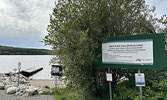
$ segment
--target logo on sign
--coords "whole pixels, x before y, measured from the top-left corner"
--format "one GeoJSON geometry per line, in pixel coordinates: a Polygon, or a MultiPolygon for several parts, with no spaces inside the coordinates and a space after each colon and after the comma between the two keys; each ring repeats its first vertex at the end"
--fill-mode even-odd
{"type": "Polygon", "coordinates": [[[141,59],[137,58],[136,61],[141,61],[141,59]]]}

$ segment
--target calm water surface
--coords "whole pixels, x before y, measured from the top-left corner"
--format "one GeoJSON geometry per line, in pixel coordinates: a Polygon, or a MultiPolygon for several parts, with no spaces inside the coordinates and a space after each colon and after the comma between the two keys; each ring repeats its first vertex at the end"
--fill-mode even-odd
{"type": "Polygon", "coordinates": [[[22,70],[33,67],[38,68],[43,67],[43,70],[39,72],[33,76],[31,77],[34,79],[51,79],[51,75],[50,74],[51,68],[49,64],[49,63],[53,56],[49,55],[0,55],[0,73],[6,72],[7,71],[15,69],[13,68],[18,68],[18,62],[21,62],[21,70],[22,70]]]}

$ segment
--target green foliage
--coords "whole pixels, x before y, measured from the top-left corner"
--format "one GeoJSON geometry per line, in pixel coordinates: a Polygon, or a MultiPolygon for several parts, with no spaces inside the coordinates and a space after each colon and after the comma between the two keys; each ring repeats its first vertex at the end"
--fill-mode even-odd
{"type": "Polygon", "coordinates": [[[167,99],[167,88],[166,90],[167,84],[167,78],[166,80],[167,74],[167,68],[163,69],[165,70],[157,71],[150,71],[152,72],[151,75],[147,75],[150,73],[147,72],[146,76],[147,80],[146,81],[146,86],[148,87],[144,88],[145,93],[144,91],[144,94],[145,98],[150,100],[153,99],[158,100],[162,99],[160,100],[165,100],[166,97],[167,99]]]}
{"type": "MultiPolygon", "coordinates": [[[[145,76],[146,82],[146,87],[144,87],[142,88],[143,94],[143,100],[166,100],[167,98],[167,78],[166,80],[167,71],[158,71],[160,72],[154,71],[150,71],[150,75],[145,74],[147,75],[145,76]],[[160,78],[161,79],[155,78],[155,77],[155,76],[160,78]],[[148,78],[152,78],[151,77],[156,79],[150,79],[148,78]],[[158,72],[155,74],[153,73],[158,72]],[[163,72],[164,74],[161,73],[163,72]]],[[[139,87],[137,87],[136,88],[134,79],[132,80],[122,80],[116,85],[114,85],[113,94],[113,99],[116,100],[140,100],[140,96],[139,87]]],[[[164,70],[166,70],[165,68],[164,70]]],[[[144,73],[146,73],[145,71],[144,73]]]]}
{"type": "Polygon", "coordinates": [[[42,49],[37,49],[23,48],[10,47],[6,46],[0,46],[0,55],[46,55],[51,54],[51,51],[50,50],[42,49]]]}
{"type": "Polygon", "coordinates": [[[138,97],[136,96],[139,96],[138,88],[135,86],[134,81],[124,80],[126,81],[123,81],[117,85],[115,87],[113,91],[114,91],[113,94],[113,96],[114,100],[134,100],[134,99],[138,97]]]}
{"type": "MultiPolygon", "coordinates": [[[[107,91],[108,89],[107,83],[105,81],[105,75],[106,69],[98,68],[95,63],[96,59],[96,49],[101,46],[100,42],[103,37],[111,37],[125,35],[131,35],[147,33],[155,33],[154,25],[155,19],[149,14],[155,10],[153,9],[149,9],[145,4],[145,0],[59,0],[55,5],[53,12],[50,16],[50,23],[47,28],[48,32],[48,36],[45,36],[44,42],[49,45],[53,46],[54,53],[59,60],[59,64],[63,65],[65,71],[65,75],[69,83],[68,86],[79,91],[79,93],[85,94],[92,94],[97,95],[102,97],[105,95],[100,91],[107,91]]],[[[121,69],[112,69],[114,79],[113,85],[117,85],[121,77],[127,77],[130,81],[135,78],[133,77],[135,70],[121,69]]],[[[115,94],[115,98],[120,94],[120,98],[123,98],[123,95],[127,95],[125,99],[133,99],[138,98],[137,93],[130,95],[135,88],[130,89],[125,86],[121,85],[122,88],[116,87],[119,94],[118,94],[115,94]],[[118,91],[122,89],[128,91],[129,96],[125,92],[121,93],[118,91]]],[[[52,60],[52,64],[56,62],[56,60],[52,60]]]]}
{"type": "Polygon", "coordinates": [[[44,91],[43,94],[46,95],[54,95],[55,100],[104,100],[97,97],[92,96],[90,95],[84,96],[76,91],[72,90],[68,88],[54,88],[49,91],[44,91]]]}

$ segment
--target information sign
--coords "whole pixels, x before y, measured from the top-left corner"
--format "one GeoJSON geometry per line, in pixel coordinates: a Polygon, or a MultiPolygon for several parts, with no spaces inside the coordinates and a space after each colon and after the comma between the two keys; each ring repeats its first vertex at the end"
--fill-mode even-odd
{"type": "Polygon", "coordinates": [[[165,42],[165,37],[163,33],[156,33],[158,34],[153,34],[135,35],[123,36],[117,37],[113,37],[103,38],[101,44],[101,45],[96,51],[96,63],[98,67],[122,68],[137,69],[150,69],[159,70],[163,69],[166,65],[165,42]]]}
{"type": "Polygon", "coordinates": [[[108,82],[112,82],[113,81],[112,74],[113,73],[106,73],[106,81],[108,82]]]}
{"type": "Polygon", "coordinates": [[[145,86],[145,82],[144,73],[135,73],[135,76],[136,86],[140,86],[138,87],[143,86],[141,87],[145,86]]]}
{"type": "Polygon", "coordinates": [[[51,68],[51,75],[56,76],[62,76],[62,67],[59,65],[52,65],[51,68]]]}
{"type": "Polygon", "coordinates": [[[153,40],[151,39],[143,39],[141,40],[131,40],[111,42],[107,43],[102,43],[102,61],[103,63],[114,64],[126,64],[145,65],[153,65],[153,40]]]}

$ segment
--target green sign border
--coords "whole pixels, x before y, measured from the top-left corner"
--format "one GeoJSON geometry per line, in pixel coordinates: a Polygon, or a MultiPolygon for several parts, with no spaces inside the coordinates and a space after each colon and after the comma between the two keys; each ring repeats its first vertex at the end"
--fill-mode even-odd
{"type": "Polygon", "coordinates": [[[96,53],[96,65],[99,67],[104,67],[117,68],[121,68],[138,69],[148,69],[159,70],[163,69],[166,65],[166,61],[165,48],[165,38],[164,33],[158,33],[156,34],[152,34],[136,35],[125,36],[117,37],[113,37],[103,38],[101,44],[101,45],[98,49],[96,53]],[[115,41],[132,40],[139,40],[142,39],[140,40],[145,39],[152,39],[153,41],[153,65],[140,65],[124,64],[108,64],[102,63],[102,43],[112,42],[115,41]]]}

